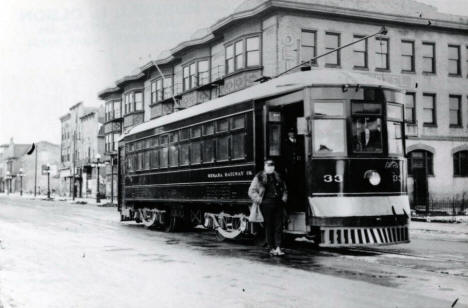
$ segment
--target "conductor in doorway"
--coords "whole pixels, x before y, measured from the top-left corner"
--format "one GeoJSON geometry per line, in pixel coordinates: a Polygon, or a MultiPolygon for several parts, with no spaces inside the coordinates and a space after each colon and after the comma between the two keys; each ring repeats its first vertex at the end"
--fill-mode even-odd
{"type": "Polygon", "coordinates": [[[285,253],[280,249],[281,245],[283,228],[283,209],[287,201],[287,188],[285,183],[278,172],[275,171],[275,164],[273,160],[266,160],[264,164],[264,170],[260,171],[254,178],[251,183],[248,193],[253,202],[259,204],[264,220],[264,224],[266,236],[266,240],[270,250],[270,254],[279,256],[285,253]]]}

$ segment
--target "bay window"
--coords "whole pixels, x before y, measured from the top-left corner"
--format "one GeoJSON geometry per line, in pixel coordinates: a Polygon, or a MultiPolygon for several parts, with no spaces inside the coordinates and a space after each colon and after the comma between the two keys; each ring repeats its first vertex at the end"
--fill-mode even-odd
{"type": "Polygon", "coordinates": [[[230,44],[225,47],[225,60],[226,74],[230,74],[243,69],[247,67],[253,67],[261,65],[260,54],[260,36],[254,36],[240,39],[230,44]]]}

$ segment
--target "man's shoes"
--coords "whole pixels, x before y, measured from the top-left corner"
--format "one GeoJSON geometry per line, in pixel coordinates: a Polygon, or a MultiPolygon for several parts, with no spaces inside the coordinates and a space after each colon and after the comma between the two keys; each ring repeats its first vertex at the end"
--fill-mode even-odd
{"type": "Polygon", "coordinates": [[[283,256],[285,253],[280,249],[282,248],[278,247],[275,249],[275,254],[273,255],[279,256],[283,256]]]}

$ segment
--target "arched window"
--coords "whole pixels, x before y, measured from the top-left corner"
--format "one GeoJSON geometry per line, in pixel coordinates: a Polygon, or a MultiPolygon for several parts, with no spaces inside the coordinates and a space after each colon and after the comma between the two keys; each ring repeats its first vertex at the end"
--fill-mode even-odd
{"type": "Polygon", "coordinates": [[[413,170],[417,168],[425,169],[428,176],[429,175],[434,175],[433,168],[433,155],[431,152],[424,150],[415,150],[408,153],[408,173],[409,175],[413,175],[413,170]]]}
{"type": "Polygon", "coordinates": [[[468,150],[464,150],[454,153],[453,156],[454,176],[468,177],[468,150]]]}

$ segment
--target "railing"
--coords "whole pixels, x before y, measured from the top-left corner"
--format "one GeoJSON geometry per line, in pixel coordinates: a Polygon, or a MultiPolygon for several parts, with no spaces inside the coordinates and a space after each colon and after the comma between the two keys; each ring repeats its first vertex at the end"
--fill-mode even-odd
{"type": "Polygon", "coordinates": [[[468,215],[468,193],[464,193],[462,194],[458,194],[451,197],[439,198],[429,197],[428,200],[427,205],[418,205],[414,207],[417,215],[434,216],[449,216],[464,215],[468,215]]]}

